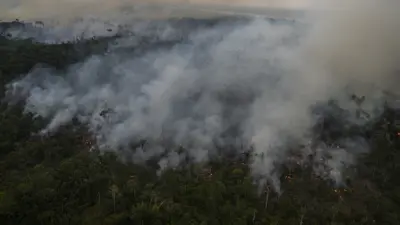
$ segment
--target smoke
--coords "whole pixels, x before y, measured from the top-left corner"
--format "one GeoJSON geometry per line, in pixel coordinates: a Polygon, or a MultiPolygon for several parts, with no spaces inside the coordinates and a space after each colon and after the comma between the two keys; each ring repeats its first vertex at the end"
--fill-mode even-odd
{"type": "MultiPolygon", "coordinates": [[[[26,101],[25,111],[51,120],[42,133],[51,133],[74,119],[88,125],[102,151],[112,149],[131,153],[131,159],[138,163],[157,157],[161,169],[179,166],[186,161],[205,162],[219,154],[220,148],[240,152],[252,147],[255,153],[251,165],[253,175],[271,183],[279,190],[279,168],[287,159],[293,146],[303,157],[314,152],[316,163],[323,162],[314,166],[318,174],[340,183],[342,172],[356,161],[357,155],[369,149],[360,137],[344,137],[336,147],[320,141],[315,148],[308,144],[314,140],[313,129],[318,121],[313,111],[315,106],[333,100],[346,112],[345,124],[362,124],[368,122],[355,116],[360,107],[373,119],[378,116],[384,100],[383,90],[396,93],[397,71],[397,60],[400,53],[399,17],[395,11],[398,1],[387,2],[367,1],[355,1],[341,6],[342,10],[310,15],[306,24],[255,19],[250,22],[233,25],[222,23],[211,28],[194,31],[187,37],[188,41],[167,48],[150,50],[139,56],[123,50],[128,47],[140,48],[134,37],[128,36],[117,39],[114,44],[110,44],[108,54],[96,55],[70,67],[66,73],[60,74],[52,69],[38,67],[24,77],[8,85],[8,96],[24,97],[26,101]],[[364,103],[356,105],[348,96],[354,94],[365,96],[364,103]],[[131,146],[141,140],[147,140],[145,145],[131,146]],[[175,152],[178,147],[185,150],[175,152]]],[[[165,33],[177,32],[167,27],[159,32],[159,39],[165,39],[165,33]]]]}

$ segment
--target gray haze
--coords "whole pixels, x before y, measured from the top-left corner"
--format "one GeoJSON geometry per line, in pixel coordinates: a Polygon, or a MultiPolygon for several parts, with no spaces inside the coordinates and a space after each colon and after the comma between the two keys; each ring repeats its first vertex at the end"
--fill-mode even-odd
{"type": "MultiPolygon", "coordinates": [[[[149,144],[133,152],[132,159],[139,163],[155,156],[163,157],[160,162],[161,169],[178,166],[186,156],[197,162],[205,162],[216,154],[215,145],[227,145],[239,151],[251,145],[260,157],[254,157],[251,167],[255,177],[263,177],[279,189],[278,165],[287,159],[289,147],[293,143],[307,145],[312,137],[311,130],[316,121],[310,110],[315,104],[337,99],[341,107],[353,114],[357,108],[348,98],[348,94],[354,92],[367,97],[362,107],[373,116],[377,116],[383,100],[382,90],[396,91],[396,87],[400,46],[399,16],[392,9],[399,6],[399,2],[353,1],[344,11],[333,12],[328,15],[309,15],[307,26],[292,24],[274,24],[258,18],[246,25],[239,25],[231,31],[224,25],[192,34],[190,44],[180,44],[171,49],[150,51],[138,58],[117,49],[135,45],[134,39],[125,36],[109,47],[109,54],[101,56],[93,56],[81,63],[71,66],[66,74],[60,75],[50,69],[38,68],[8,86],[10,96],[26,98],[26,111],[51,120],[42,133],[52,133],[75,118],[87,124],[96,138],[100,149],[128,149],[132,140],[147,139],[149,144]],[[168,146],[181,146],[187,149],[184,153],[171,152],[168,146]]],[[[355,162],[358,153],[368,151],[363,139],[344,140],[343,146],[336,148],[320,145],[317,150],[318,155],[328,155],[329,159],[322,165],[315,165],[315,172],[340,183],[342,170],[355,162]]],[[[167,26],[159,32],[161,39],[166,37],[171,31],[167,26]]],[[[306,148],[297,150],[304,155],[310,150],[306,148]]],[[[358,123],[363,122],[349,117],[350,122],[358,123]]]]}
{"type": "Polygon", "coordinates": [[[309,4],[310,0],[114,0],[112,1],[104,0],[8,0],[2,0],[0,3],[0,19],[13,19],[17,18],[25,20],[46,19],[57,17],[58,20],[70,19],[77,16],[88,15],[94,15],[102,17],[112,17],[121,19],[121,15],[120,10],[124,8],[133,8],[138,9],[129,15],[129,17],[163,18],[167,17],[184,16],[211,16],[219,13],[217,11],[245,12],[249,10],[244,8],[251,8],[260,12],[273,8],[290,10],[295,9],[303,9],[310,6],[309,4]]]}

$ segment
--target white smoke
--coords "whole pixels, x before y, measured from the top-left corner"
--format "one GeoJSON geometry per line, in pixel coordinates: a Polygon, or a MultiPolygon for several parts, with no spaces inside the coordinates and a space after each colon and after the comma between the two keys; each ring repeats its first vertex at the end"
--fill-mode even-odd
{"type": "MultiPolygon", "coordinates": [[[[188,157],[197,162],[203,162],[216,155],[216,146],[229,146],[240,151],[252,145],[256,154],[251,165],[253,174],[267,179],[279,189],[279,166],[288,156],[288,146],[297,143],[306,143],[310,141],[312,129],[316,122],[311,110],[314,105],[335,99],[344,110],[353,115],[358,108],[348,99],[348,94],[355,93],[365,96],[364,109],[372,116],[380,109],[382,102],[382,90],[395,91],[397,62],[400,51],[399,16],[392,10],[399,2],[380,2],[372,1],[355,1],[340,11],[309,18],[308,24],[272,23],[259,18],[246,25],[238,25],[232,30],[223,25],[191,34],[189,43],[176,45],[171,49],[149,51],[138,58],[129,52],[117,51],[121,46],[110,46],[109,54],[93,56],[78,64],[71,66],[64,75],[49,69],[37,68],[23,78],[8,85],[9,95],[26,97],[26,111],[51,120],[43,133],[53,132],[75,118],[88,125],[95,136],[101,149],[129,149],[132,142],[144,139],[148,140],[148,145],[136,149],[132,157],[135,162],[143,162],[155,156],[161,157],[160,168],[175,167],[188,157]],[[171,151],[171,146],[181,146],[186,150],[182,153],[171,151]]],[[[365,143],[356,139],[346,141],[344,145],[336,150],[331,147],[321,145],[317,150],[318,156],[327,155],[328,159],[322,167],[316,167],[316,171],[340,182],[343,169],[352,164],[360,148],[366,150],[365,143]]],[[[123,43],[123,47],[138,47],[131,37],[122,37],[116,43],[123,43]]],[[[350,117],[348,121],[359,122],[350,117]]]]}

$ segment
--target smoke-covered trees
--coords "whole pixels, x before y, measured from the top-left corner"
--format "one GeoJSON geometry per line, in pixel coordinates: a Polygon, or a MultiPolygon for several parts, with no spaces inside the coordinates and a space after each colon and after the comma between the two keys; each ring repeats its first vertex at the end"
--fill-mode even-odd
{"type": "MultiPolygon", "coordinates": [[[[350,175],[347,186],[336,187],[312,173],[310,168],[301,168],[297,166],[284,168],[280,177],[282,184],[282,192],[279,196],[270,188],[256,186],[248,168],[247,160],[221,158],[205,164],[195,164],[180,168],[166,170],[159,178],[156,174],[156,169],[146,165],[138,165],[121,161],[112,153],[101,154],[91,148],[91,137],[84,127],[72,124],[65,126],[50,136],[39,136],[35,135],[46,122],[29,114],[24,114],[22,108],[17,104],[12,106],[2,103],[0,107],[0,223],[5,225],[58,224],[121,224],[178,225],[199,224],[203,225],[232,224],[236,225],[245,224],[329,224],[333,225],[356,224],[397,224],[400,219],[400,185],[398,177],[400,173],[400,142],[397,122],[400,118],[399,111],[388,108],[379,120],[362,133],[367,139],[372,149],[370,154],[361,159],[350,175]]],[[[102,40],[94,40],[72,43],[46,45],[20,40],[10,40],[3,38],[0,41],[0,75],[2,87],[20,74],[27,72],[38,63],[48,64],[60,69],[93,51],[101,51],[104,47],[102,40]]],[[[329,138],[329,132],[323,130],[323,138],[329,138]]]]}

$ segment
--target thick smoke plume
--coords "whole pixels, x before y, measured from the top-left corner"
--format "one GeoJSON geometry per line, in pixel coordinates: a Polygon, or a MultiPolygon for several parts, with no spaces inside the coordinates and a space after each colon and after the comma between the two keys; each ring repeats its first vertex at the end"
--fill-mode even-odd
{"type": "MultiPolygon", "coordinates": [[[[27,98],[25,110],[51,120],[42,133],[50,133],[75,119],[87,125],[95,136],[100,149],[110,150],[132,151],[132,160],[139,163],[154,157],[162,158],[159,163],[161,169],[178,166],[188,160],[204,162],[219,154],[218,145],[238,153],[252,147],[255,153],[251,165],[254,176],[266,179],[279,189],[279,167],[289,156],[289,150],[294,148],[304,157],[313,150],[318,158],[327,157],[322,166],[315,164],[316,172],[340,183],[342,171],[354,162],[358,153],[367,151],[367,145],[360,137],[343,139],[337,147],[322,142],[313,147],[309,144],[314,138],[313,128],[318,120],[313,112],[314,106],[333,100],[347,113],[346,123],[363,124],[366,120],[355,116],[360,108],[372,119],[379,114],[384,98],[383,91],[396,92],[397,72],[397,62],[400,52],[400,18],[393,9],[400,6],[398,1],[372,1],[355,1],[341,6],[341,10],[307,17],[307,23],[273,22],[263,19],[256,19],[236,25],[222,23],[212,28],[198,30],[190,34],[187,41],[165,49],[155,48],[138,57],[130,52],[129,48],[139,48],[135,37],[125,36],[110,44],[108,54],[92,56],[83,62],[71,66],[65,74],[46,68],[37,68],[21,79],[8,85],[8,96],[27,98]],[[352,93],[365,97],[365,102],[357,105],[349,97],[352,93]],[[138,147],[131,145],[145,139],[147,144],[138,147]],[[184,151],[173,151],[180,146],[184,151]]],[[[178,31],[166,25],[163,29],[156,31],[160,40],[171,38],[178,31]]]]}

